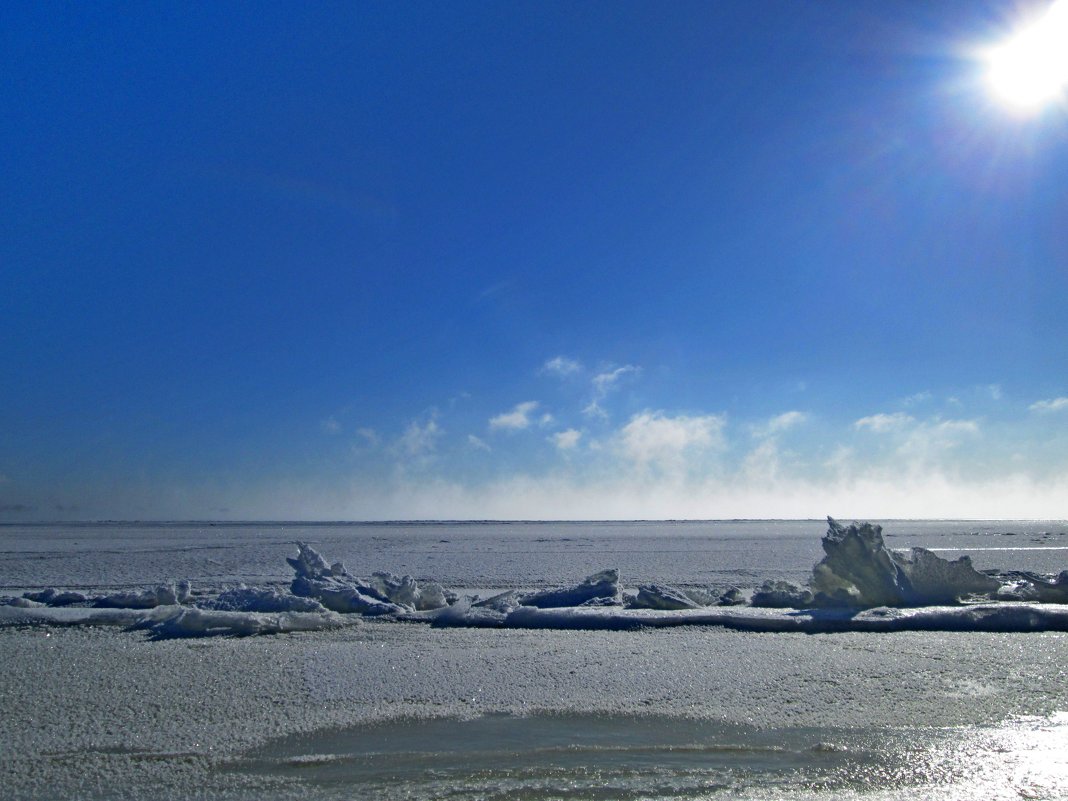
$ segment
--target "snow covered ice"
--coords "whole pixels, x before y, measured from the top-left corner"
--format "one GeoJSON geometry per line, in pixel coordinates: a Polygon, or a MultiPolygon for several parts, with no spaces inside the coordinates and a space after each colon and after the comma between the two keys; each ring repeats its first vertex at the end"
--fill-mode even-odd
{"type": "Polygon", "coordinates": [[[1068,798],[1068,681],[1068,604],[1056,603],[1066,551],[1062,524],[895,523],[884,526],[794,523],[650,524],[483,524],[231,527],[225,531],[148,528],[132,547],[116,547],[105,529],[59,531],[43,552],[40,539],[0,528],[5,604],[0,607],[0,688],[7,734],[0,799],[189,797],[232,799],[571,797],[726,799],[1068,798]],[[852,528],[867,557],[844,565],[837,541],[852,528]]]}
{"type": "Polygon", "coordinates": [[[353,575],[340,560],[332,563],[306,541],[296,541],[297,555],[284,557],[294,572],[288,591],[274,586],[239,586],[196,594],[190,580],[168,581],[148,589],[119,591],[96,595],[71,589],[45,588],[0,600],[0,623],[73,624],[110,623],[153,628],[158,636],[242,635],[335,627],[340,616],[378,617],[447,626],[614,629],[703,625],[762,631],[798,631],[811,632],[932,630],[1001,631],[1067,631],[1068,627],[1064,573],[1050,580],[1031,573],[1010,572],[1004,581],[976,570],[967,554],[950,561],[920,546],[906,553],[886,547],[881,526],[859,522],[845,526],[830,518],[822,542],[825,557],[813,566],[808,588],[782,579],[768,580],[752,590],[748,605],[737,587],[720,594],[709,588],[646,584],[627,590],[616,568],[603,569],[570,586],[507,590],[486,598],[448,590],[436,581],[377,570],[364,579],[353,575]],[[266,614],[286,615],[285,621],[261,618],[266,614]],[[125,610],[123,614],[107,614],[96,609],[125,610]]]}
{"type": "MultiPolygon", "coordinates": [[[[752,594],[751,607],[789,609],[779,613],[737,608],[736,597],[654,584],[640,585],[636,592],[624,593],[618,569],[604,569],[571,586],[524,592],[511,590],[486,598],[449,596],[433,581],[421,587],[414,579],[376,572],[372,581],[354,579],[339,562],[331,565],[307,543],[298,543],[299,557],[287,559],[297,572],[293,593],[327,599],[327,606],[335,611],[401,616],[408,620],[424,619],[448,626],[629,629],[644,626],[717,625],[762,631],[895,631],[911,629],[982,630],[1067,630],[1068,614],[1065,610],[994,602],[1002,582],[974,569],[968,556],[949,561],[924,548],[913,548],[907,555],[886,548],[880,526],[867,523],[843,526],[830,517],[822,544],[826,555],[813,569],[810,590],[782,581],[767,581],[752,594]],[[964,596],[984,597],[991,603],[955,606],[964,596]],[[857,614],[856,608],[869,609],[891,607],[867,614],[857,614]],[[422,617],[405,613],[434,612],[422,617]]],[[[1057,582],[1034,581],[1035,596],[1057,582]]]]}

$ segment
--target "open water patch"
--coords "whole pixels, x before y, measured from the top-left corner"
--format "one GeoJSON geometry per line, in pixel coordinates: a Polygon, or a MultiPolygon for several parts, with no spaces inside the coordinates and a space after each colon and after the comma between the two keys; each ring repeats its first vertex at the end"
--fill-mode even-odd
{"type": "Polygon", "coordinates": [[[817,730],[763,730],[728,724],[663,717],[575,714],[500,715],[466,719],[400,720],[280,739],[252,752],[233,766],[236,770],[288,779],[308,788],[316,798],[340,798],[366,795],[378,798],[472,799],[477,798],[600,798],[609,799],[725,797],[756,788],[782,789],[812,782],[840,785],[853,766],[869,764],[879,756],[858,747],[849,739],[817,730]]]}
{"type": "Polygon", "coordinates": [[[520,716],[500,714],[468,719],[395,720],[278,739],[245,754],[226,768],[231,771],[279,779],[320,799],[367,797],[386,799],[692,799],[759,798],[791,799],[887,798],[1063,798],[1068,791],[1068,716],[1020,718],[998,727],[904,728],[890,729],[762,728],[670,717],[579,714],[539,714],[520,716]]]}

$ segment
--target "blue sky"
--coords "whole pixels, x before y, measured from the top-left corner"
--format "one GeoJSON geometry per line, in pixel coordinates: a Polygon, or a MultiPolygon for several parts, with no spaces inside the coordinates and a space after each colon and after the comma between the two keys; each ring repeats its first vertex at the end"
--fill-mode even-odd
{"type": "Polygon", "coordinates": [[[1062,101],[1023,115],[990,95],[979,54],[1043,4],[982,2],[739,2],[395,3],[13,3],[0,11],[0,520],[76,518],[407,519],[417,518],[1058,517],[1068,516],[1068,114],[1062,101]]]}

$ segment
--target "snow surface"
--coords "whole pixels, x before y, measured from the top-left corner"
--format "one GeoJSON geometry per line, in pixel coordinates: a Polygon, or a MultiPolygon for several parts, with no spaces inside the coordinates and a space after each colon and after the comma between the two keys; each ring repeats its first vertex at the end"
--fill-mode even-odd
{"type": "MultiPolygon", "coordinates": [[[[757,635],[720,628],[684,627],[621,632],[452,629],[397,625],[367,619],[341,629],[276,637],[149,640],[111,628],[6,628],[0,637],[0,696],[4,702],[5,737],[0,756],[0,799],[159,798],[247,799],[384,797],[457,798],[496,797],[492,788],[465,794],[454,784],[439,793],[401,783],[392,788],[319,783],[315,764],[345,766],[346,738],[363,739],[381,749],[405,732],[404,719],[449,718],[441,748],[460,748],[467,735],[461,721],[492,715],[514,715],[515,735],[522,738],[524,716],[558,716],[574,737],[579,715],[611,715],[654,747],[654,720],[700,721],[737,727],[755,737],[762,731],[831,751],[872,740],[890,755],[915,760],[933,733],[946,740],[930,753],[929,764],[951,772],[957,765],[989,786],[958,790],[943,777],[929,790],[912,788],[906,760],[895,773],[873,778],[894,799],[1057,798],[1055,779],[1001,772],[1005,759],[1025,760],[1033,743],[993,737],[1020,716],[1038,716],[1049,731],[1057,711],[1068,709],[1068,637],[1058,634],[944,633],[757,635]]],[[[739,784],[681,797],[797,799],[797,794],[749,792],[739,784]]],[[[531,797],[590,797],[557,784],[557,791],[531,797]]],[[[806,796],[827,801],[851,796],[831,790],[806,796]]],[[[649,786],[639,797],[660,797],[649,786]]]]}
{"type": "Polygon", "coordinates": [[[100,544],[99,530],[69,528],[80,544],[97,536],[96,550],[0,532],[7,603],[0,605],[0,688],[6,732],[0,754],[0,800],[57,798],[379,798],[594,797],[608,788],[619,797],[818,799],[987,799],[1068,797],[1068,724],[1060,715],[1068,706],[1068,606],[1024,599],[1026,587],[1057,594],[1064,560],[1058,524],[1000,524],[972,532],[972,524],[936,523],[910,538],[887,528],[886,543],[922,547],[956,558],[964,541],[978,543],[974,563],[1003,569],[1003,591],[978,603],[933,606],[819,609],[761,608],[743,602],[766,582],[806,583],[819,556],[818,524],[803,523],[779,540],[750,526],[719,527],[725,542],[684,524],[594,526],[524,527],[433,526],[392,528],[356,527],[366,548],[354,552],[342,529],[269,527],[259,539],[243,527],[216,538],[162,527],[163,536],[100,544]],[[380,616],[330,611],[319,598],[293,594],[286,558],[303,559],[294,537],[307,544],[315,532],[335,532],[302,556],[316,581],[357,591],[397,609],[380,616]],[[576,768],[563,771],[523,745],[531,736],[583,738],[595,730],[608,733],[603,750],[565,747],[576,768]],[[414,737],[438,731],[409,722],[442,719],[441,760],[410,752],[414,737]],[[796,775],[793,783],[768,789],[760,764],[796,775]],[[708,746],[681,748],[663,732],[691,731],[708,746]],[[367,570],[360,579],[318,550],[367,570]],[[721,754],[731,754],[722,773],[706,772],[721,754]],[[662,534],[681,530],[673,554],[662,534]],[[531,762],[515,763],[511,754],[529,753],[531,762]]]}

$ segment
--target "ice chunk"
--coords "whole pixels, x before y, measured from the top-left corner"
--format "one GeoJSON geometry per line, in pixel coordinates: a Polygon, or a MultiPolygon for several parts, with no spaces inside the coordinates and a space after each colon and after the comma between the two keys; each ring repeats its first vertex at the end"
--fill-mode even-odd
{"type": "Polygon", "coordinates": [[[361,591],[358,586],[338,581],[295,579],[292,588],[294,594],[316,599],[329,610],[342,613],[356,613],[375,616],[380,615],[395,615],[408,611],[399,605],[383,601],[361,591]]]}
{"type": "Polygon", "coordinates": [[[279,614],[210,610],[193,607],[181,607],[173,614],[155,618],[148,618],[138,628],[148,628],[156,638],[215,636],[221,635],[244,636],[263,634],[275,634],[299,631],[314,631],[339,627],[343,623],[337,614],[324,611],[316,613],[298,612],[284,612],[279,614]]]}
{"type": "Polygon", "coordinates": [[[677,588],[655,584],[639,586],[637,594],[627,605],[631,608],[640,608],[666,610],[691,609],[701,606],[677,588]]]}
{"type": "Polygon", "coordinates": [[[403,607],[389,602],[380,596],[376,590],[361,583],[347,571],[342,563],[329,564],[316,550],[306,543],[299,541],[297,558],[287,557],[287,562],[294,568],[296,575],[291,585],[293,595],[316,599],[332,611],[344,613],[358,613],[370,615],[397,614],[405,611],[403,607]]]}
{"type": "Polygon", "coordinates": [[[522,597],[520,593],[515,590],[509,590],[486,599],[474,602],[471,606],[476,609],[485,609],[504,614],[509,613],[522,605],[522,597]]]}
{"type": "Polygon", "coordinates": [[[1048,580],[1033,574],[1024,575],[1024,581],[1016,589],[1016,593],[1020,599],[1025,600],[1061,604],[1068,603],[1068,571],[1062,571],[1054,580],[1048,580]]]}
{"type": "Polygon", "coordinates": [[[350,574],[340,561],[330,565],[316,550],[306,543],[298,542],[298,557],[286,559],[296,572],[291,588],[294,595],[318,599],[328,609],[344,613],[358,613],[370,615],[397,614],[441,608],[448,605],[450,597],[442,587],[434,582],[419,583],[409,575],[400,577],[384,572],[375,573],[370,579],[360,579],[350,574]]]}
{"type": "Polygon", "coordinates": [[[841,603],[858,606],[902,606],[907,595],[907,580],[901,567],[893,558],[883,542],[881,526],[864,523],[859,525],[853,522],[847,529],[828,516],[828,530],[821,542],[826,556],[814,568],[811,586],[814,591],[834,600],[834,605],[841,603]]]}
{"type": "Polygon", "coordinates": [[[99,597],[93,599],[93,605],[102,608],[127,608],[144,609],[185,603],[189,601],[191,596],[191,587],[188,581],[162,583],[154,588],[138,592],[121,592],[99,597]]]}
{"type": "Polygon", "coordinates": [[[501,606],[485,605],[490,601],[508,596],[514,600],[515,592],[508,592],[482,602],[472,602],[472,598],[464,598],[449,606],[432,613],[431,622],[433,626],[444,627],[469,627],[482,628],[503,626],[508,613],[519,607],[517,602],[513,605],[504,602],[501,606]]]}
{"type": "Polygon", "coordinates": [[[996,592],[1000,586],[999,581],[974,569],[969,556],[964,555],[953,561],[944,559],[926,549],[916,547],[908,555],[893,553],[894,558],[904,569],[909,582],[910,594],[907,600],[909,605],[927,605],[952,603],[967,595],[989,595],[996,592]]]}
{"type": "Polygon", "coordinates": [[[621,593],[619,582],[618,569],[608,569],[592,575],[579,584],[568,588],[547,590],[526,595],[521,597],[521,605],[541,608],[554,608],[578,606],[594,599],[606,599],[621,605],[621,593]]]}
{"type": "Polygon", "coordinates": [[[296,573],[297,578],[315,579],[316,580],[333,576],[347,576],[348,574],[342,563],[338,562],[332,568],[319,552],[304,542],[297,542],[298,550],[297,557],[286,557],[286,561],[291,565],[296,573]]]}
{"type": "Polygon", "coordinates": [[[240,586],[222,593],[210,604],[214,610],[227,611],[272,613],[283,612],[325,612],[326,608],[316,600],[312,598],[298,596],[271,588],[240,586]]]}
{"type": "Polygon", "coordinates": [[[367,583],[378,592],[381,597],[394,603],[420,611],[442,608],[449,604],[449,599],[444,589],[436,581],[418,582],[409,575],[399,577],[389,572],[375,572],[367,583]]]}
{"type": "Polygon", "coordinates": [[[755,607],[772,608],[788,608],[799,609],[806,608],[812,604],[813,596],[811,592],[790,582],[780,580],[776,581],[768,580],[752,596],[751,605],[755,607]]]}
{"type": "Polygon", "coordinates": [[[749,593],[742,589],[737,587],[730,587],[720,595],[716,602],[716,605],[723,606],[737,606],[746,604],[750,601],[749,593]]]}
{"type": "Polygon", "coordinates": [[[953,602],[966,594],[993,594],[999,587],[998,581],[973,569],[968,556],[952,561],[944,560],[926,549],[914,548],[908,556],[891,551],[884,545],[881,526],[864,523],[845,527],[828,517],[828,530],[822,542],[826,557],[814,567],[811,587],[816,594],[815,603],[824,606],[919,606],[953,602]]]}
{"type": "Polygon", "coordinates": [[[23,598],[28,600],[53,606],[65,606],[85,603],[89,601],[89,597],[80,592],[74,591],[60,591],[54,588],[48,588],[43,590],[27,592],[23,594],[23,598]]]}

